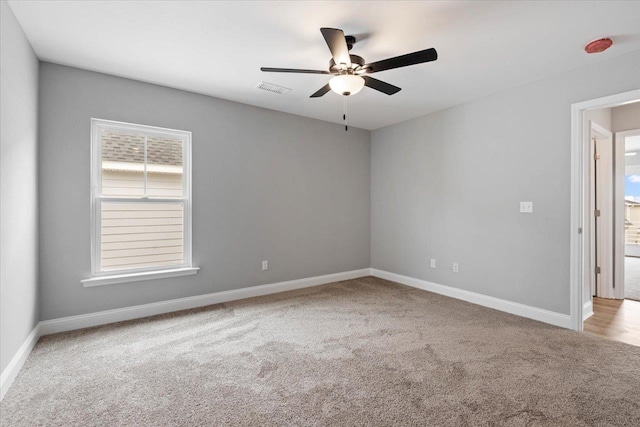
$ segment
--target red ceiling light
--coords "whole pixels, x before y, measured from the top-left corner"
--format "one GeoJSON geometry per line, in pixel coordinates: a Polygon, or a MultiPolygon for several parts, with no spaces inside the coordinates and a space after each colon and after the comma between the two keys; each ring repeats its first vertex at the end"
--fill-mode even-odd
{"type": "Polygon", "coordinates": [[[592,41],[585,46],[585,52],[589,54],[602,52],[609,48],[613,43],[612,39],[608,38],[603,38],[596,40],[592,41]]]}

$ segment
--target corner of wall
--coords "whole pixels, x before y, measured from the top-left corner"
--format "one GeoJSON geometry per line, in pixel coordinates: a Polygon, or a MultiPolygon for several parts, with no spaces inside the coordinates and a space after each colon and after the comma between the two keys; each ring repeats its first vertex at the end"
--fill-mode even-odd
{"type": "Polygon", "coordinates": [[[24,362],[20,355],[33,339],[39,319],[39,267],[38,222],[38,103],[39,69],[38,58],[7,1],[0,0],[1,16],[0,82],[2,94],[0,113],[0,144],[2,155],[0,190],[2,197],[0,224],[2,239],[0,243],[0,258],[1,268],[0,285],[2,292],[0,363],[2,371],[2,389],[4,393],[14,367],[24,362]]]}

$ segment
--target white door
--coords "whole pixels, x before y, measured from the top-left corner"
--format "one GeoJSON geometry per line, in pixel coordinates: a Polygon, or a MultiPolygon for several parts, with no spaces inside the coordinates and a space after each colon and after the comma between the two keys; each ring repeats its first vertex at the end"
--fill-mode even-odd
{"type": "Polygon", "coordinates": [[[614,195],[614,150],[612,132],[591,121],[591,139],[594,149],[594,194],[593,225],[595,238],[592,247],[592,255],[595,267],[593,273],[595,278],[594,283],[593,295],[604,298],[616,298],[614,275],[614,195]]]}

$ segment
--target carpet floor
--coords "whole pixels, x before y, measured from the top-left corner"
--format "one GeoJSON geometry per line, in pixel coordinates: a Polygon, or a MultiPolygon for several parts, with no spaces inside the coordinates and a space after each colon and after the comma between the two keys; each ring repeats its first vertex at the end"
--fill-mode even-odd
{"type": "Polygon", "coordinates": [[[624,288],[625,294],[625,298],[632,299],[640,301],[640,258],[634,257],[625,257],[625,283],[624,288]]]}
{"type": "Polygon", "coordinates": [[[567,330],[375,278],[367,277],[323,286],[44,337],[38,343],[1,405],[1,426],[100,426],[327,425],[523,425],[640,425],[640,348],[567,330]]]}

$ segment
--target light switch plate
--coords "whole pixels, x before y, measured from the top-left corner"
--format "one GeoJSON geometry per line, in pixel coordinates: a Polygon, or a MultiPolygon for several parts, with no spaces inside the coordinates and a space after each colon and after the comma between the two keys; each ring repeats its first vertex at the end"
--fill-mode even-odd
{"type": "Polygon", "coordinates": [[[520,213],[533,213],[533,202],[531,201],[521,201],[520,204],[520,213]]]}

